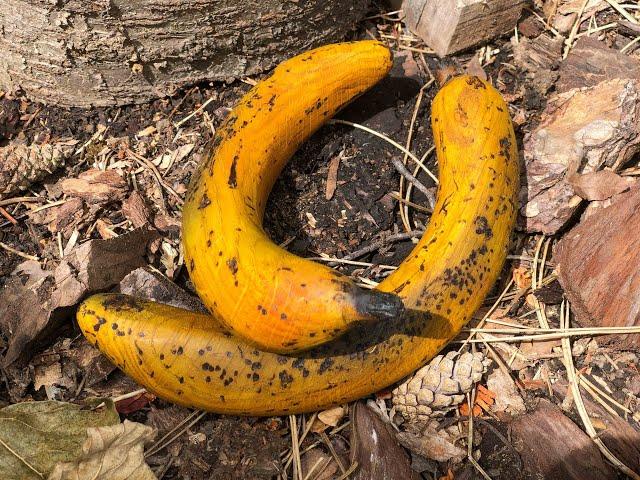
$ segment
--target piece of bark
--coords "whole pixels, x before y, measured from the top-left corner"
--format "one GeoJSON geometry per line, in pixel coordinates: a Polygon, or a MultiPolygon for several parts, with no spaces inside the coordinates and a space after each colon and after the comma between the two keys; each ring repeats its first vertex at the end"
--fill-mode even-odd
{"type": "Polygon", "coordinates": [[[604,81],[593,87],[572,90],[556,95],[550,99],[542,115],[542,122],[525,138],[524,149],[526,179],[520,193],[521,213],[525,220],[525,227],[529,231],[553,234],[563,227],[573,215],[581,200],[568,181],[568,177],[600,170],[606,167],[617,172],[640,148],[640,80],[614,80],[604,81]]]}
{"type": "Polygon", "coordinates": [[[605,462],[598,448],[588,435],[562,413],[561,408],[542,398],[534,411],[523,415],[513,421],[511,427],[514,445],[520,454],[525,467],[529,471],[539,475],[546,480],[615,480],[617,476],[613,468],[605,462]]]}
{"type": "MultiPolygon", "coordinates": [[[[605,428],[598,431],[599,438],[604,442],[608,449],[628,467],[632,470],[636,472],[640,471],[640,430],[634,427],[625,419],[612,414],[603,408],[597,403],[591,400],[588,393],[581,389],[584,404],[590,418],[594,420],[598,420],[603,424],[605,428]]],[[[553,393],[563,401],[570,390],[569,384],[564,380],[558,380],[553,385],[553,393]]]]}
{"type": "Polygon", "coordinates": [[[5,146],[0,147],[0,199],[7,198],[26,189],[32,184],[42,180],[65,164],[66,160],[74,153],[78,141],[71,139],[66,139],[51,143],[26,145],[13,142],[5,146]]]}
{"type": "Polygon", "coordinates": [[[300,51],[341,39],[366,14],[369,1],[309,0],[304,1],[260,0],[101,0],[90,2],[79,0],[52,1],[38,0],[4,0],[0,5],[0,87],[8,90],[21,89],[32,99],[57,105],[86,107],[140,103],[173,94],[179,87],[207,80],[222,80],[258,74],[300,51]]]}
{"type": "Polygon", "coordinates": [[[586,200],[593,201],[602,201],[629,190],[637,181],[632,177],[623,177],[609,170],[602,170],[595,172],[591,172],[580,175],[573,175],[568,178],[569,182],[577,195],[586,200]]]}
{"type": "Polygon", "coordinates": [[[368,480],[372,479],[389,480],[399,479],[416,480],[420,477],[411,469],[410,460],[407,454],[397,441],[392,427],[386,423],[364,403],[359,402],[354,405],[351,415],[352,426],[351,443],[352,448],[351,453],[352,461],[358,461],[358,469],[353,476],[353,480],[368,480]]]}
{"type": "Polygon", "coordinates": [[[490,40],[514,29],[520,16],[523,7],[526,2],[522,0],[405,0],[403,7],[406,15],[405,19],[407,26],[441,57],[455,53],[490,40]]]}
{"type": "Polygon", "coordinates": [[[132,224],[135,229],[151,223],[152,214],[143,197],[138,191],[133,191],[122,203],[122,213],[132,224]]]}
{"type": "Polygon", "coordinates": [[[545,33],[533,39],[522,37],[518,43],[513,45],[514,63],[526,72],[528,80],[539,93],[543,96],[552,87],[558,77],[558,68],[560,64],[562,53],[563,40],[551,37],[545,33]]]}
{"type": "MultiPolygon", "coordinates": [[[[640,188],[635,188],[629,192],[619,195],[616,202],[592,215],[573,229],[558,243],[554,256],[560,281],[576,315],[577,322],[584,326],[640,326],[640,238],[640,188]]],[[[599,342],[612,342],[623,348],[640,348],[640,334],[598,337],[599,342]]]]}
{"type": "Polygon", "coordinates": [[[83,199],[86,203],[102,203],[121,200],[125,196],[127,189],[127,182],[116,170],[106,170],[90,169],[83,172],[76,178],[70,178],[62,180],[61,185],[62,190],[65,194],[83,199]]]}
{"type": "Polygon", "coordinates": [[[580,37],[572,48],[569,54],[560,67],[560,76],[556,85],[557,91],[561,93],[577,88],[594,86],[603,81],[617,79],[640,79],[640,59],[621,53],[617,50],[611,49],[604,43],[591,36],[580,37]]]}
{"type": "Polygon", "coordinates": [[[122,279],[119,284],[119,288],[120,292],[126,294],[170,305],[177,307],[202,313],[207,313],[206,309],[198,297],[191,295],[164,276],[145,267],[141,267],[134,270],[122,279]]]}

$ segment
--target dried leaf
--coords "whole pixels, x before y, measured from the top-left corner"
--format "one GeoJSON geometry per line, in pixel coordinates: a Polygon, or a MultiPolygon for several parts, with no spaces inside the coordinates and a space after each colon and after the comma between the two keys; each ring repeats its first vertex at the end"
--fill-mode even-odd
{"type": "Polygon", "coordinates": [[[88,437],[82,446],[82,455],[75,461],[58,463],[47,480],[126,480],[130,479],[143,480],[155,480],[156,477],[144,460],[144,446],[152,441],[156,434],[155,429],[142,424],[126,420],[121,424],[90,428],[86,429],[88,437]]]}
{"type": "Polygon", "coordinates": [[[112,402],[106,400],[100,408],[90,409],[74,404],[52,401],[19,403],[0,409],[0,470],[3,480],[20,480],[35,479],[40,480],[51,472],[57,462],[71,461],[81,455],[81,448],[87,437],[87,427],[102,427],[119,423],[119,417],[112,402]],[[36,471],[42,474],[37,476],[36,471]]]}
{"type": "Polygon", "coordinates": [[[146,264],[145,257],[147,244],[158,235],[155,232],[142,228],[109,240],[92,240],[83,244],[74,250],[55,270],[58,287],[51,297],[54,307],[62,307],[76,304],[85,294],[92,292],[103,291],[115,285],[131,271],[146,264]]]}
{"type": "Polygon", "coordinates": [[[344,416],[346,412],[344,408],[339,406],[323,411],[318,414],[317,418],[326,425],[334,427],[337,426],[340,421],[344,416]]]}
{"type": "Polygon", "coordinates": [[[623,177],[609,170],[601,170],[603,171],[591,172],[580,175],[573,175],[568,178],[569,182],[574,189],[577,195],[586,200],[592,201],[593,200],[601,201],[628,190],[637,182],[633,177],[623,177]]]}
{"type": "Polygon", "coordinates": [[[43,271],[38,263],[34,261],[28,261],[18,266],[0,291],[0,330],[8,340],[7,348],[2,359],[2,365],[6,367],[14,362],[20,357],[26,358],[34,346],[42,342],[47,335],[47,327],[58,323],[61,319],[52,317],[48,298],[53,287],[53,278],[50,272],[43,271]]]}
{"type": "Polygon", "coordinates": [[[401,432],[397,434],[398,441],[406,448],[426,458],[440,462],[445,462],[449,461],[458,462],[466,457],[466,451],[454,444],[445,430],[434,431],[432,430],[425,430],[422,434],[418,435],[408,432],[401,432]]]}
{"type": "Polygon", "coordinates": [[[492,409],[495,412],[505,412],[513,414],[524,413],[526,409],[524,402],[517,389],[515,383],[509,374],[505,372],[501,369],[497,368],[488,376],[487,383],[487,388],[495,394],[495,403],[492,409]]]}

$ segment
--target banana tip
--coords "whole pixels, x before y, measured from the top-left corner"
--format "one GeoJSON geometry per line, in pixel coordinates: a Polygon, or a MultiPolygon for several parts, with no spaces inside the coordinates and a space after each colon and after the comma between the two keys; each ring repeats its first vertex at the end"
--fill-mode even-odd
{"type": "Polygon", "coordinates": [[[401,298],[394,294],[385,292],[373,291],[359,291],[356,297],[356,307],[359,313],[366,317],[369,317],[375,320],[382,319],[391,319],[400,316],[404,311],[404,305],[401,298]]]}

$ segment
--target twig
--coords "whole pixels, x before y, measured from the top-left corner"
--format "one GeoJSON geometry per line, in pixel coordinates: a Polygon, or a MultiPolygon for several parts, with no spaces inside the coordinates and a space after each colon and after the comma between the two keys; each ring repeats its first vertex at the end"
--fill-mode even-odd
{"type": "Polygon", "coordinates": [[[381,239],[370,244],[342,257],[341,260],[353,260],[367,254],[377,250],[390,243],[402,241],[415,237],[420,236],[424,233],[424,230],[419,229],[404,233],[393,234],[382,238],[381,239]]]}
{"type": "Polygon", "coordinates": [[[307,259],[314,261],[318,261],[339,264],[343,264],[356,266],[369,267],[375,266],[378,268],[386,270],[395,270],[399,267],[396,266],[380,264],[376,264],[368,262],[355,261],[351,260],[347,260],[343,258],[323,257],[307,257],[307,259]]]}
{"type": "Polygon", "coordinates": [[[47,200],[43,197],[16,197],[7,199],[3,200],[0,200],[0,207],[2,207],[18,203],[39,202],[47,200]]]}
{"type": "Polygon", "coordinates": [[[293,458],[293,474],[294,480],[302,480],[302,469],[299,446],[298,429],[297,424],[297,420],[295,415],[290,415],[289,417],[291,434],[293,458]]]}
{"type": "Polygon", "coordinates": [[[433,210],[405,199],[405,198],[401,197],[397,192],[390,192],[389,195],[396,200],[404,204],[424,213],[431,213],[433,210]]]}
{"type": "Polygon", "coordinates": [[[627,20],[632,23],[637,25],[639,22],[628,12],[615,0],[606,0],[607,2],[627,20]]]}
{"type": "Polygon", "coordinates": [[[201,105],[201,106],[186,117],[179,121],[173,124],[176,129],[178,128],[183,124],[192,118],[207,107],[214,99],[215,98],[211,97],[201,105]]]}
{"type": "Polygon", "coordinates": [[[112,397],[111,400],[115,403],[146,393],[147,391],[146,389],[142,388],[143,389],[136,390],[132,392],[115,397],[112,397]]]}
{"type": "Polygon", "coordinates": [[[435,198],[434,194],[427,189],[420,181],[409,172],[405,166],[398,158],[392,157],[391,161],[396,169],[407,181],[413,185],[423,193],[426,197],[430,208],[433,210],[435,203],[435,198]]]}
{"type": "Polygon", "coordinates": [[[26,259],[29,260],[39,261],[39,258],[36,256],[30,255],[17,250],[2,242],[0,242],[0,247],[16,255],[26,259]]]}
{"type": "Polygon", "coordinates": [[[144,456],[148,457],[160,451],[168,446],[199,421],[208,413],[204,411],[198,411],[196,410],[159,440],[155,442],[145,454],[144,456]],[[197,415],[192,421],[178,431],[181,425],[184,425],[189,419],[194,417],[194,415],[197,415]],[[168,441],[163,442],[166,438],[168,441]],[[170,436],[175,433],[176,435],[170,436]]]}
{"type": "Polygon", "coordinates": [[[640,333],[640,326],[636,327],[616,327],[611,329],[599,328],[589,332],[574,332],[573,329],[565,331],[546,334],[528,335],[523,335],[507,337],[494,337],[487,331],[478,331],[472,332],[484,336],[480,339],[471,338],[457,341],[457,343],[471,343],[521,342],[524,341],[544,341],[558,339],[564,339],[576,336],[589,336],[619,334],[635,334],[640,333]]]}
{"type": "MultiPolygon", "coordinates": [[[[640,480],[640,475],[633,471],[614,455],[599,437],[587,412],[579,387],[579,381],[577,377],[572,355],[571,344],[568,338],[562,339],[562,346],[563,354],[574,402],[587,433],[598,447],[603,455],[621,471],[634,480],[640,480]]],[[[568,329],[570,312],[568,302],[563,301],[560,310],[560,326],[568,329]]]]}

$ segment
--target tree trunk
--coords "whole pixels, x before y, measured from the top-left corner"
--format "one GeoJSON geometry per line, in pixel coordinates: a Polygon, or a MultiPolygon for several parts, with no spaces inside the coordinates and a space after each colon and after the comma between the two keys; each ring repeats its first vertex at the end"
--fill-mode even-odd
{"type": "Polygon", "coordinates": [[[2,0],[0,8],[0,88],[12,90],[20,88],[32,99],[57,105],[86,107],[140,103],[171,94],[178,88],[204,80],[221,80],[260,73],[285,58],[308,48],[338,40],[365,14],[369,0],[342,1],[338,0],[92,0],[2,0]]]}

